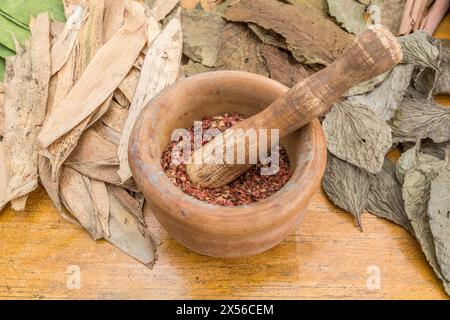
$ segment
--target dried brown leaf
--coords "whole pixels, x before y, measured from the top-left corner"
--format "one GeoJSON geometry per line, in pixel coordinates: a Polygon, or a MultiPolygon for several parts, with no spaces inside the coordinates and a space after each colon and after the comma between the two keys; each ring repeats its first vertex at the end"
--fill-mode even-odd
{"type": "Polygon", "coordinates": [[[354,0],[328,0],[328,4],[330,15],[335,17],[338,23],[340,23],[344,29],[356,35],[360,34],[367,30],[368,25],[365,19],[366,5],[360,3],[354,0]]]}
{"type": "Polygon", "coordinates": [[[361,217],[363,210],[367,207],[371,176],[367,172],[340,159],[330,154],[329,153],[326,171],[322,183],[323,188],[329,199],[337,206],[353,214],[356,219],[358,227],[362,230],[361,217]]]}
{"type": "Polygon", "coordinates": [[[285,40],[283,37],[276,33],[272,30],[267,30],[257,25],[258,24],[249,23],[248,26],[259,38],[264,44],[270,45],[281,48],[287,50],[288,50],[288,48],[285,40]]]}
{"type": "Polygon", "coordinates": [[[126,120],[128,116],[128,109],[123,107],[113,100],[108,110],[103,116],[101,120],[104,124],[115,131],[119,133],[122,133],[126,120]]]}
{"type": "Polygon", "coordinates": [[[289,87],[293,87],[293,86],[313,73],[311,69],[303,66],[294,59],[288,52],[273,46],[264,44],[261,48],[261,54],[264,58],[271,78],[289,87]]]}
{"type": "Polygon", "coordinates": [[[183,31],[183,53],[194,61],[199,62],[209,67],[216,67],[217,63],[220,46],[222,40],[223,32],[226,22],[217,12],[206,12],[195,10],[183,10],[181,19],[183,31]]]}
{"type": "Polygon", "coordinates": [[[391,129],[385,122],[381,120],[370,110],[364,106],[346,101],[340,101],[335,103],[331,112],[327,114],[323,123],[323,127],[328,143],[328,150],[334,155],[371,173],[376,173],[380,171],[383,165],[386,153],[388,152],[392,145],[391,129]]]}
{"type": "Polygon", "coordinates": [[[27,195],[38,186],[38,156],[37,135],[44,120],[48,94],[48,88],[50,76],[50,26],[48,14],[44,13],[38,16],[31,24],[32,37],[23,47],[17,45],[17,56],[7,58],[7,68],[5,86],[6,93],[4,105],[5,119],[4,145],[8,182],[6,201],[10,201],[27,195]]]}
{"type": "Polygon", "coordinates": [[[110,201],[108,191],[105,183],[94,179],[89,179],[88,188],[91,194],[95,209],[95,212],[103,233],[106,237],[110,236],[109,224],[110,210],[110,201]]]}
{"type": "MultiPolygon", "coordinates": [[[[137,86],[140,74],[140,71],[134,67],[129,71],[129,72],[126,77],[122,80],[118,87],[121,93],[125,96],[130,104],[132,100],[137,86]]],[[[122,104],[120,100],[117,101],[122,105],[122,104]]],[[[115,94],[116,96],[117,92],[117,90],[115,94]]]]}
{"type": "Polygon", "coordinates": [[[181,24],[181,13],[178,11],[176,15],[159,35],[152,43],[145,58],[134,97],[129,110],[129,114],[123,130],[118,151],[120,162],[120,167],[119,174],[123,182],[127,181],[131,176],[131,171],[128,164],[128,145],[132,129],[137,118],[145,106],[154,97],[177,80],[180,72],[180,66],[182,53],[183,39],[181,24]]]}
{"type": "Polygon", "coordinates": [[[237,70],[250,72],[260,74],[265,76],[269,75],[264,59],[261,55],[261,42],[255,34],[245,26],[240,24],[228,23],[224,29],[223,39],[219,54],[219,58],[218,63],[221,69],[230,70],[237,70]]]}
{"type": "Polygon", "coordinates": [[[294,6],[286,4],[273,0],[262,0],[244,1],[234,1],[226,11],[224,16],[227,20],[241,22],[254,23],[262,27],[267,30],[272,30],[284,37],[289,48],[297,60],[302,63],[314,64],[318,63],[327,65],[333,62],[344,50],[349,45],[353,42],[354,37],[344,31],[331,21],[315,10],[306,5],[300,3],[294,6]]]}
{"type": "Polygon", "coordinates": [[[375,22],[377,22],[376,20],[380,19],[381,24],[389,28],[394,35],[398,35],[402,18],[405,8],[406,0],[370,0],[369,12],[375,17],[375,22]]]}

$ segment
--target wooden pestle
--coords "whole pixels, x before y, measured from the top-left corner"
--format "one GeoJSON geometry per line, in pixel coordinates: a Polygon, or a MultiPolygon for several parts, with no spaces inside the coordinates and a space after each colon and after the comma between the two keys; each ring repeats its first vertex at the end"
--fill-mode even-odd
{"type": "MultiPolygon", "coordinates": [[[[333,104],[348,90],[352,87],[388,71],[398,64],[402,59],[402,50],[396,38],[387,28],[377,25],[364,32],[343,53],[333,64],[297,84],[283,96],[279,98],[263,111],[236,124],[230,129],[267,129],[269,133],[271,129],[278,129],[280,137],[286,136],[305,125],[312,120],[329,112],[333,104]]],[[[216,147],[217,137],[194,152],[193,156],[194,160],[202,159],[202,164],[197,164],[193,161],[186,166],[187,173],[191,181],[205,187],[221,187],[231,182],[249,169],[253,165],[245,164],[208,164],[216,147]]],[[[236,146],[235,139],[230,139],[233,132],[229,129],[222,133],[224,150],[238,150],[228,148],[236,146]]],[[[251,152],[258,152],[258,140],[251,143],[247,140],[244,144],[246,159],[251,152]]]]}

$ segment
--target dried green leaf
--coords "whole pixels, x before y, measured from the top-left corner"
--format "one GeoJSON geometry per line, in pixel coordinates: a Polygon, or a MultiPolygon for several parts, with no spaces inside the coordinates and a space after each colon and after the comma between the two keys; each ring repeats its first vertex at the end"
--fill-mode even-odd
{"type": "Polygon", "coordinates": [[[386,121],[392,118],[392,117],[402,101],[407,89],[409,86],[414,66],[412,65],[399,65],[392,70],[392,71],[384,82],[376,88],[367,94],[354,96],[349,97],[349,101],[362,104],[366,106],[376,114],[381,119],[386,121]]]}
{"type": "Polygon", "coordinates": [[[443,161],[437,160],[438,161],[427,163],[422,163],[418,164],[407,172],[404,179],[402,195],[405,205],[405,210],[413,227],[415,235],[421,246],[423,252],[438,278],[442,280],[447,289],[449,287],[449,283],[443,276],[436,254],[436,250],[427,212],[430,197],[431,181],[436,178],[440,169],[442,171],[443,161]]]}
{"type": "Polygon", "coordinates": [[[421,100],[416,100],[412,98],[406,97],[405,98],[398,108],[392,121],[391,126],[393,131],[394,141],[399,142],[412,141],[416,141],[418,137],[423,138],[429,138],[438,144],[450,140],[450,108],[440,105],[433,100],[429,101],[421,100]]]}
{"type": "Polygon", "coordinates": [[[326,171],[322,183],[323,188],[329,199],[337,206],[353,214],[357,220],[357,224],[362,230],[361,217],[363,210],[367,207],[371,176],[367,172],[340,159],[330,154],[329,153],[326,171]]]}
{"type": "Polygon", "coordinates": [[[16,50],[14,39],[16,39],[21,45],[28,39],[30,35],[30,31],[14,23],[10,20],[1,15],[0,16],[0,43],[9,49],[15,52],[16,50]]]}
{"type": "Polygon", "coordinates": [[[437,258],[443,277],[448,281],[450,281],[450,171],[448,167],[444,165],[435,179],[431,182],[430,195],[430,199],[428,207],[429,222],[435,245],[437,258]]]}
{"type": "Polygon", "coordinates": [[[356,166],[366,170],[370,173],[376,173],[380,171],[383,165],[386,154],[392,145],[391,129],[385,122],[377,118],[375,114],[364,106],[346,101],[340,101],[335,103],[331,112],[327,114],[323,123],[323,127],[328,143],[328,150],[334,155],[356,166]]]}
{"type": "Polygon", "coordinates": [[[192,10],[182,10],[182,21],[184,44],[183,53],[194,61],[203,63],[205,66],[212,67],[218,66],[217,65],[218,56],[224,28],[226,23],[219,13],[213,12],[207,12],[192,10]]]}
{"type": "Polygon", "coordinates": [[[38,15],[45,12],[49,12],[50,19],[64,22],[65,20],[63,1],[59,0],[38,0],[40,1],[32,0],[2,0],[0,3],[0,9],[8,15],[26,25],[28,25],[32,16],[36,17],[38,15]]]}
{"type": "Polygon", "coordinates": [[[296,5],[288,5],[275,0],[262,0],[242,1],[233,1],[230,6],[225,12],[224,16],[227,20],[241,22],[254,23],[267,30],[272,30],[284,37],[289,49],[297,60],[302,63],[314,64],[318,63],[327,65],[334,61],[354,39],[354,36],[347,33],[334,23],[315,10],[306,5],[299,3],[296,5]]]}
{"type": "Polygon", "coordinates": [[[372,177],[371,187],[369,193],[367,211],[381,218],[387,219],[401,226],[414,235],[414,232],[404,208],[404,204],[402,196],[402,187],[396,176],[396,165],[386,158],[381,171],[372,177]]]}
{"type": "Polygon", "coordinates": [[[403,50],[403,58],[402,63],[408,64],[412,64],[416,66],[420,66],[427,67],[437,70],[439,67],[440,45],[438,40],[431,38],[426,32],[422,31],[417,32],[404,36],[398,38],[403,50]]]}
{"type": "Polygon", "coordinates": [[[446,39],[433,39],[433,43],[439,47],[438,69],[430,68],[422,68],[416,78],[414,83],[414,87],[422,93],[430,97],[433,95],[446,94],[450,94],[450,40],[446,39]]]}
{"type": "Polygon", "coordinates": [[[255,34],[245,26],[240,24],[228,23],[224,29],[223,39],[219,54],[219,58],[218,63],[221,69],[232,70],[237,70],[251,72],[267,76],[269,75],[265,63],[264,59],[261,55],[261,42],[255,34]]]}
{"type": "Polygon", "coordinates": [[[364,16],[366,11],[366,6],[354,0],[328,0],[328,4],[330,15],[335,17],[337,21],[341,24],[343,28],[352,33],[358,35],[364,32],[368,28],[367,23],[364,16]]]}
{"type": "Polygon", "coordinates": [[[6,57],[14,55],[15,53],[14,51],[8,48],[2,44],[0,42],[0,58],[6,58],[6,57]]]}
{"type": "Polygon", "coordinates": [[[400,183],[403,184],[405,175],[408,171],[421,164],[428,165],[435,163],[440,159],[432,155],[421,152],[421,141],[422,140],[418,139],[414,147],[413,147],[402,154],[397,163],[396,175],[400,183]]]}

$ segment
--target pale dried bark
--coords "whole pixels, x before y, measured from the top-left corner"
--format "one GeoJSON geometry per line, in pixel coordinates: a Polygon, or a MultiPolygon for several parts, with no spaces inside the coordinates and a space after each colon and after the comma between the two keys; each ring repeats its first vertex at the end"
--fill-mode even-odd
{"type": "Polygon", "coordinates": [[[318,63],[327,65],[333,62],[344,50],[349,45],[353,42],[354,37],[344,31],[331,21],[315,10],[306,5],[300,4],[294,6],[285,4],[275,0],[261,0],[243,1],[235,0],[225,12],[224,18],[232,21],[254,23],[268,30],[273,30],[277,33],[283,36],[286,40],[288,47],[299,62],[311,64],[318,63]]]}
{"type": "MultiPolygon", "coordinates": [[[[126,77],[122,80],[118,87],[121,93],[125,96],[127,100],[131,103],[139,80],[140,72],[139,70],[134,67],[129,71],[129,72],[126,77]]],[[[123,106],[123,103],[120,104],[123,106]]],[[[119,99],[118,102],[120,103],[119,99]]]]}
{"type": "Polygon", "coordinates": [[[108,110],[101,119],[102,122],[107,126],[115,131],[119,133],[122,133],[126,120],[128,117],[128,109],[123,107],[116,102],[117,101],[112,101],[112,102],[108,110]]]}
{"type": "Polygon", "coordinates": [[[51,47],[51,74],[53,75],[59,71],[67,61],[76,43],[78,35],[81,29],[82,24],[86,19],[86,9],[80,6],[77,6],[73,14],[68,18],[66,23],[63,29],[57,36],[51,47]]]}
{"type": "Polygon", "coordinates": [[[0,141],[0,211],[3,209],[6,204],[6,200],[8,181],[8,175],[7,175],[5,163],[6,163],[5,158],[4,149],[4,145],[2,141],[0,141]]]}
{"type": "Polygon", "coordinates": [[[134,2],[130,2],[129,11],[129,16],[124,26],[114,35],[112,39],[99,50],[78,81],[74,86],[65,99],[61,102],[59,107],[54,109],[48,120],[44,125],[39,136],[39,140],[42,147],[46,148],[51,144],[82,122],[98,110],[99,106],[111,95],[125,77],[135,62],[146,41],[145,16],[142,6],[134,2]]]}
{"type": "Polygon", "coordinates": [[[151,13],[156,20],[156,21],[160,21],[164,19],[177,5],[179,1],[180,0],[156,0],[152,8],[151,9],[151,13]]]}
{"type": "Polygon", "coordinates": [[[31,24],[32,36],[23,48],[17,44],[17,56],[7,58],[7,68],[5,86],[6,93],[4,105],[5,119],[4,145],[6,165],[8,177],[8,186],[5,202],[18,200],[14,207],[23,207],[27,195],[38,187],[38,152],[37,135],[44,120],[47,101],[50,75],[50,24],[48,14],[40,14],[31,24]]]}
{"type": "Polygon", "coordinates": [[[105,5],[104,19],[103,28],[104,31],[103,36],[103,42],[105,43],[109,41],[113,36],[122,26],[124,22],[125,6],[125,0],[106,0],[105,5]]]}
{"type": "Polygon", "coordinates": [[[4,132],[4,110],[5,92],[4,87],[2,83],[0,83],[0,136],[3,136],[4,132]]]}
{"type": "Polygon", "coordinates": [[[131,176],[131,172],[128,162],[128,146],[131,133],[135,122],[140,113],[147,103],[154,97],[177,80],[179,75],[182,52],[183,38],[181,24],[180,12],[178,12],[156,39],[152,43],[145,58],[136,90],[130,109],[129,114],[122,133],[118,153],[120,161],[120,168],[119,172],[122,182],[126,182],[131,176]]]}

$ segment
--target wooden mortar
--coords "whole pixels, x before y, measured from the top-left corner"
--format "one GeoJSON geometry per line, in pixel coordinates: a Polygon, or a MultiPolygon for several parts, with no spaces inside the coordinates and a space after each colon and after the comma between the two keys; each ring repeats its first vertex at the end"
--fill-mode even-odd
{"type": "Polygon", "coordinates": [[[192,127],[193,121],[200,120],[205,116],[219,115],[228,112],[238,112],[248,116],[256,115],[287,92],[288,88],[275,81],[262,76],[243,72],[223,71],[203,74],[182,80],[164,91],[149,103],[140,116],[134,128],[129,146],[129,159],[134,178],[144,194],[148,204],[158,220],[171,236],[185,246],[201,254],[217,257],[238,257],[258,254],[275,246],[288,236],[297,225],[311,198],[319,186],[326,166],[326,145],[324,135],[318,120],[313,120],[302,128],[284,137],[281,142],[286,149],[290,159],[293,175],[289,182],[278,192],[270,198],[255,204],[239,207],[224,207],[205,203],[185,194],[168,179],[161,165],[161,157],[164,150],[170,143],[171,135],[175,129],[192,127]]]}

